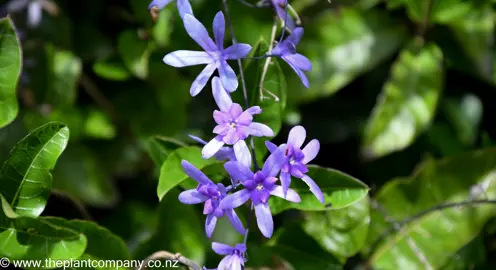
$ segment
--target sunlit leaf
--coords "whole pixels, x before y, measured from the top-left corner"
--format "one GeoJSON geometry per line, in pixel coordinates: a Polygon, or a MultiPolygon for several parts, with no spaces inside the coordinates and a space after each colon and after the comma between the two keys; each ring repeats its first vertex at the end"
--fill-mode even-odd
{"type": "MultiPolygon", "coordinates": [[[[360,11],[350,8],[343,8],[338,12],[323,12],[310,27],[305,27],[305,33],[297,50],[309,58],[312,63],[312,70],[308,74],[310,85],[309,89],[304,87],[298,77],[294,75],[287,78],[289,89],[288,98],[293,102],[299,103],[316,99],[320,97],[332,95],[348,84],[359,75],[371,70],[392,56],[404,42],[408,32],[403,25],[391,19],[388,14],[374,10],[360,11]]],[[[288,73],[292,72],[284,64],[288,73]]]]}
{"type": "Polygon", "coordinates": [[[161,166],[166,161],[168,157],[172,152],[178,148],[187,146],[186,144],[178,140],[171,138],[157,135],[149,138],[145,143],[147,150],[149,154],[156,164],[157,166],[161,166]]]}
{"type": "Polygon", "coordinates": [[[66,147],[69,139],[69,130],[65,124],[53,122],[42,126],[32,132],[18,143],[10,153],[8,158],[2,166],[0,177],[0,190],[16,213],[23,216],[36,217],[42,213],[46,205],[47,200],[51,190],[52,182],[51,170],[55,167],[57,160],[66,147]]]}
{"type": "Polygon", "coordinates": [[[84,125],[85,131],[85,135],[89,137],[101,139],[113,139],[116,135],[116,129],[111,120],[109,116],[100,110],[90,108],[87,113],[84,125]]]}
{"type": "Polygon", "coordinates": [[[118,39],[118,49],[119,53],[128,69],[137,77],[141,79],[145,79],[148,75],[148,70],[150,51],[149,45],[147,41],[141,40],[136,31],[128,30],[121,33],[118,39]]]}
{"type": "Polygon", "coordinates": [[[369,188],[362,182],[342,172],[333,169],[320,167],[315,165],[310,165],[308,174],[316,183],[320,188],[324,194],[325,204],[321,204],[315,196],[310,191],[307,185],[300,179],[292,178],[291,187],[301,196],[301,203],[293,203],[277,197],[271,197],[269,203],[272,214],[276,214],[288,209],[297,209],[305,211],[324,211],[332,209],[340,209],[348,206],[362,199],[367,195],[369,188]]]}
{"type": "Polygon", "coordinates": [[[463,18],[470,10],[472,6],[471,1],[457,0],[445,0],[441,1],[431,0],[420,1],[410,0],[403,0],[406,5],[409,17],[415,22],[424,24],[432,22],[439,23],[449,23],[463,18]]]}
{"type": "Polygon", "coordinates": [[[9,17],[0,19],[0,67],[1,71],[0,80],[0,128],[4,127],[12,122],[18,114],[19,106],[17,102],[16,92],[17,84],[21,70],[21,51],[12,20],[9,17]]]}
{"type": "Polygon", "coordinates": [[[481,122],[483,114],[483,105],[481,100],[476,96],[472,94],[467,94],[458,99],[445,99],[442,108],[451,124],[456,132],[460,141],[468,145],[473,144],[477,138],[479,126],[481,122]]]}
{"type": "Polygon", "coordinates": [[[438,269],[450,260],[454,254],[478,235],[485,224],[494,214],[495,206],[481,204],[447,208],[430,212],[406,224],[397,231],[393,230],[382,238],[377,238],[385,231],[395,225],[390,222],[398,221],[412,216],[427,209],[444,203],[457,202],[473,199],[495,198],[496,194],[495,178],[496,174],[496,148],[489,148],[439,160],[427,159],[411,178],[402,178],[391,181],[380,190],[375,197],[380,210],[374,209],[371,213],[371,220],[367,248],[372,249],[371,243],[380,240],[374,250],[369,250],[371,254],[370,261],[374,268],[383,269],[438,269]]]}
{"type": "Polygon", "coordinates": [[[398,59],[392,68],[390,78],[386,83],[365,128],[362,154],[368,158],[376,158],[408,147],[415,139],[421,133],[428,127],[434,117],[439,99],[442,92],[444,75],[442,64],[442,53],[437,46],[431,44],[424,47],[418,52],[407,50],[402,51],[398,59]]]}
{"type": "Polygon", "coordinates": [[[159,199],[162,200],[165,195],[176,186],[181,184],[189,178],[193,185],[197,185],[184,171],[181,165],[181,161],[186,160],[192,164],[197,168],[201,170],[209,166],[220,162],[213,158],[209,159],[203,159],[201,153],[201,148],[194,146],[186,147],[180,148],[171,153],[163,164],[161,170],[157,192],[159,199]]]}
{"type": "Polygon", "coordinates": [[[370,221],[369,210],[369,198],[365,197],[350,206],[341,209],[322,212],[309,212],[305,213],[305,220],[302,225],[303,229],[318,242],[320,246],[340,259],[344,263],[347,258],[351,257],[360,251],[364,245],[366,241],[370,221]]]}
{"type": "Polygon", "coordinates": [[[105,59],[97,61],[93,66],[93,71],[99,76],[108,80],[123,81],[127,80],[131,75],[123,63],[121,63],[120,59],[111,58],[109,59],[105,59]]]}
{"type": "Polygon", "coordinates": [[[170,41],[170,35],[172,31],[171,19],[173,18],[173,12],[177,12],[175,11],[176,7],[169,7],[165,8],[160,11],[158,20],[154,26],[153,29],[153,36],[158,45],[164,47],[168,45],[170,41]]]}

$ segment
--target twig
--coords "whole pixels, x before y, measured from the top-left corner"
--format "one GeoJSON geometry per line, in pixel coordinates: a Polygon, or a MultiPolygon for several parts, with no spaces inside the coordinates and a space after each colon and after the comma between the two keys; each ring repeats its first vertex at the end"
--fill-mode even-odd
{"type": "Polygon", "coordinates": [[[418,36],[422,37],[423,38],[428,27],[431,14],[433,6],[433,0],[426,0],[428,1],[424,16],[423,20],[422,21],[419,25],[418,32],[418,36]]]}
{"type": "Polygon", "coordinates": [[[383,239],[388,236],[391,232],[400,230],[404,226],[409,223],[414,221],[430,213],[448,208],[458,207],[473,204],[496,204],[496,200],[471,200],[462,202],[441,204],[425,210],[418,213],[412,216],[406,218],[395,224],[390,228],[382,233],[373,243],[371,246],[369,254],[372,254],[374,250],[375,250],[383,239]]]}
{"type": "MultiPolygon", "coordinates": [[[[237,59],[241,80],[246,109],[247,108],[249,107],[249,102],[243,68],[241,59],[237,59]]],[[[227,0],[222,0],[228,25],[229,25],[233,44],[237,44],[238,43],[235,37],[234,31],[228,8],[227,0]]],[[[250,143],[252,155],[253,164],[256,171],[259,169],[257,162],[256,154],[254,145],[254,141],[252,136],[250,136],[250,143]]]]}
{"type": "Polygon", "coordinates": [[[137,267],[136,270],[143,270],[148,268],[148,264],[150,261],[161,260],[170,260],[177,261],[183,265],[189,267],[189,269],[196,270],[202,270],[202,268],[195,262],[185,257],[178,253],[177,254],[173,254],[167,251],[157,251],[145,259],[142,265],[137,267]]]}
{"type": "Polygon", "coordinates": [[[92,221],[93,219],[82,202],[77,198],[66,192],[51,188],[51,192],[53,195],[68,199],[77,209],[81,215],[84,219],[92,221]]]}
{"type": "MultiPolygon", "coordinates": [[[[260,84],[259,87],[260,95],[260,99],[263,100],[264,98],[263,92],[264,86],[265,77],[269,67],[271,60],[271,56],[267,57],[262,71],[260,84]]],[[[272,29],[271,38],[269,44],[269,48],[267,52],[268,56],[269,55],[271,54],[276,35],[277,29],[277,22],[278,20],[276,15],[275,20],[272,29]]],[[[265,90],[269,92],[271,91],[265,90]]]]}

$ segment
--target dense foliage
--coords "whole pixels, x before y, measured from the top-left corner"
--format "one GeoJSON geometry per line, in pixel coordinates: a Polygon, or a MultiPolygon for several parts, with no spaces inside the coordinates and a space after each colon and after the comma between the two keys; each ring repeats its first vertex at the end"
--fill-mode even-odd
{"type": "MultiPolygon", "coordinates": [[[[34,259],[142,260],[162,250],[200,266],[216,267],[224,254],[245,264],[246,269],[353,269],[361,266],[376,269],[493,269],[496,265],[496,183],[495,112],[491,104],[496,90],[495,55],[496,0],[294,0],[284,9],[277,4],[285,1],[252,1],[228,0],[226,10],[222,0],[190,0],[194,15],[177,12],[183,1],[115,0],[60,1],[50,0],[12,0],[0,2],[0,179],[0,257],[11,261],[34,259]],[[186,66],[176,52],[181,50],[202,51],[202,41],[193,40],[191,32],[203,23],[217,47],[222,38],[218,32],[221,16],[226,18],[224,47],[218,47],[216,57],[233,45],[231,34],[240,43],[235,57],[204,59],[199,66],[186,66]],[[232,102],[250,112],[249,132],[221,133],[222,144],[212,153],[205,145],[230,123],[221,119],[231,113],[232,102]],[[296,51],[311,60],[311,71],[302,66],[309,81],[284,56],[296,51]],[[249,181],[254,179],[273,191],[260,197],[249,181]],[[214,74],[199,87],[196,78],[208,65],[214,74]],[[284,154],[301,151],[316,158],[283,160],[284,154]],[[226,61],[235,72],[237,80],[227,73],[227,66],[208,61],[226,61]],[[289,188],[281,178],[275,187],[271,177],[283,178],[292,176],[289,188]],[[287,11],[290,17],[283,32],[281,15],[287,11]],[[150,2],[172,2],[151,10],[150,2]],[[290,44],[284,42],[301,33],[301,40],[290,44]],[[229,199],[217,205],[217,193],[229,199]],[[287,143],[285,151],[277,152],[275,147],[287,143]],[[305,143],[294,143],[298,132],[305,143]],[[233,195],[243,194],[242,204],[233,195]],[[209,187],[197,195],[203,184],[209,187]]],[[[56,268],[47,264],[36,268],[56,268]]]]}

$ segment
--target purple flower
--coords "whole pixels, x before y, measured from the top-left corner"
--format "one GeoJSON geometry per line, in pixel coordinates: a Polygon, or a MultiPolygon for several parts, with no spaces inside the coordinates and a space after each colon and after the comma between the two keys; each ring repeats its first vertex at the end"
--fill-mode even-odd
{"type": "Polygon", "coordinates": [[[194,204],[205,203],[203,213],[207,216],[205,225],[206,235],[210,238],[214,230],[218,218],[222,218],[225,214],[234,227],[240,234],[244,234],[245,230],[241,221],[233,209],[222,208],[218,207],[221,200],[226,197],[226,188],[221,183],[215,184],[204,174],[190,163],[185,160],[182,160],[181,164],[186,174],[199,183],[198,187],[195,189],[187,190],[180,193],[179,197],[179,201],[185,204],[194,204]]]}
{"type": "Polygon", "coordinates": [[[286,158],[281,159],[283,164],[281,168],[280,178],[284,194],[288,191],[291,181],[291,176],[302,179],[309,187],[311,192],[315,195],[320,202],[324,205],[324,197],[322,192],[314,180],[307,175],[308,170],[306,165],[316,157],[320,148],[320,142],[316,139],[311,140],[302,150],[300,150],[306,138],[306,130],[301,126],[294,126],[289,133],[287,143],[283,144],[278,147],[269,141],[266,141],[266,145],[271,153],[282,150],[286,158]]]}
{"type": "Polygon", "coordinates": [[[312,68],[312,64],[308,58],[296,52],[296,47],[299,43],[304,32],[303,27],[299,27],[294,29],[293,33],[280,43],[272,50],[271,55],[280,57],[289,64],[291,68],[295,71],[302,81],[305,87],[309,88],[309,83],[308,79],[303,71],[310,71],[312,68]]]}
{"type": "MultiPolygon", "coordinates": [[[[192,8],[188,0],[177,0],[177,7],[181,18],[185,18],[184,17],[185,14],[189,14],[194,15],[193,12],[192,8]]],[[[159,10],[163,9],[165,6],[174,1],[175,0],[154,0],[149,4],[148,8],[149,12],[153,7],[155,7],[159,10]]]]}
{"type": "Polygon", "coordinates": [[[54,4],[45,0],[12,0],[7,4],[7,8],[8,12],[17,12],[27,7],[28,17],[28,26],[33,27],[38,26],[42,18],[43,8],[48,8],[54,4]]]}
{"type": "MultiPolygon", "coordinates": [[[[219,161],[235,161],[237,160],[235,155],[234,152],[233,148],[229,147],[221,147],[220,150],[213,156],[219,161]]],[[[198,142],[204,145],[205,145],[208,143],[196,136],[190,135],[189,136],[189,137],[198,142]]]]}
{"type": "Polygon", "coordinates": [[[289,14],[288,14],[286,10],[286,6],[288,5],[288,1],[286,0],[270,0],[278,16],[281,20],[285,22],[285,26],[289,28],[292,32],[296,27],[296,24],[289,14]]]}
{"type": "Polygon", "coordinates": [[[215,17],[213,23],[213,29],[216,43],[210,38],[206,29],[194,16],[187,14],[183,17],[185,29],[190,36],[197,43],[206,51],[194,51],[180,50],[167,54],[163,60],[166,64],[176,67],[183,67],[204,64],[208,64],[197,77],[190,88],[190,92],[192,96],[196,96],[204,88],[212,74],[217,69],[223,86],[227,91],[232,92],[236,90],[238,86],[238,80],[234,71],[227,62],[227,60],[234,60],[243,58],[249,53],[252,47],[247,44],[235,44],[225,49],[223,48],[225,29],[225,20],[222,12],[218,12],[215,17]]]}
{"type": "Polygon", "coordinates": [[[245,244],[237,244],[233,247],[222,243],[212,242],[212,248],[217,254],[222,255],[226,255],[220,262],[217,269],[220,270],[240,270],[244,268],[244,264],[246,260],[244,255],[247,249],[245,244]]]}
{"type": "Polygon", "coordinates": [[[250,170],[250,167],[245,165],[240,162],[227,162],[224,166],[226,170],[230,175],[232,179],[241,183],[245,188],[225,197],[220,203],[221,209],[232,209],[240,206],[250,199],[253,203],[258,227],[265,237],[270,238],[273,232],[273,221],[268,203],[270,195],[278,196],[292,202],[301,202],[300,196],[293,189],[288,189],[286,196],[283,193],[282,186],[276,185],[277,180],[276,176],[279,172],[283,163],[279,161],[286,159],[281,149],[276,149],[267,159],[261,171],[254,173],[250,170]]]}
{"type": "Polygon", "coordinates": [[[249,136],[263,136],[272,137],[274,134],[270,127],[264,124],[253,122],[253,115],[262,113],[260,106],[253,106],[244,111],[240,105],[232,102],[231,98],[225,90],[218,77],[212,78],[212,89],[214,98],[220,110],[215,110],[213,114],[214,119],[218,125],[213,129],[213,133],[219,134],[203,147],[202,152],[203,158],[209,158],[216,154],[225,144],[233,145],[234,152],[237,160],[244,164],[251,163],[251,154],[244,140],[249,136]]]}

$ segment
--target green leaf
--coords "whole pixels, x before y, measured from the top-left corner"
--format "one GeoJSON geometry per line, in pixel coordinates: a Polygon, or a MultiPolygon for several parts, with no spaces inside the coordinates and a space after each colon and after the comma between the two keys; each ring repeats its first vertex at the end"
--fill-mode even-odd
{"type": "MultiPolygon", "coordinates": [[[[261,106],[262,113],[254,117],[254,121],[268,125],[274,131],[275,137],[279,133],[284,119],[284,113],[286,106],[286,97],[287,89],[285,77],[277,59],[273,58],[267,67],[263,83],[261,84],[263,71],[266,64],[266,60],[260,61],[250,61],[245,71],[246,73],[245,77],[248,89],[250,93],[250,106],[261,106]],[[262,84],[262,89],[259,88],[262,84]]],[[[266,137],[256,137],[254,140],[257,157],[261,163],[264,159],[264,155],[268,152],[264,142],[271,139],[266,137]]],[[[253,51],[256,56],[262,55],[266,54],[269,48],[269,45],[262,37],[253,51]]]]}
{"type": "MultiPolygon", "coordinates": [[[[177,12],[170,8],[174,5],[170,5],[164,8],[160,11],[158,20],[153,27],[153,36],[155,40],[159,46],[165,47],[169,44],[170,40],[170,36],[173,29],[171,22],[173,17],[173,12],[177,12]]],[[[174,6],[173,9],[177,9],[174,6]]]]}
{"type": "Polygon", "coordinates": [[[377,158],[393,152],[402,150],[409,146],[415,139],[422,132],[429,126],[435,115],[437,104],[443,88],[444,76],[442,65],[442,51],[436,46],[431,44],[424,47],[418,52],[407,50],[402,51],[398,59],[392,68],[390,79],[386,83],[365,128],[362,152],[367,158],[377,158]]]}
{"type": "Polygon", "coordinates": [[[321,247],[337,257],[344,263],[348,257],[352,257],[360,251],[366,242],[370,220],[369,209],[369,198],[365,197],[355,203],[345,208],[323,212],[309,212],[305,213],[305,220],[302,225],[303,229],[319,243],[321,247]]]}
{"type": "Polygon", "coordinates": [[[446,270],[454,270],[477,269],[484,269],[483,267],[486,262],[486,252],[483,239],[481,236],[478,236],[469,243],[460,249],[457,253],[452,256],[449,260],[441,269],[446,270]],[[481,268],[475,268],[479,266],[481,268]]]}
{"type": "Polygon", "coordinates": [[[476,96],[469,93],[457,99],[444,99],[442,108],[451,124],[456,132],[459,140],[465,144],[470,145],[474,143],[478,135],[479,126],[481,122],[483,114],[483,105],[481,100],[476,96]]]}
{"type": "MultiPolygon", "coordinates": [[[[0,257],[6,257],[12,260],[40,260],[45,261],[45,259],[60,260],[78,259],[83,253],[86,248],[87,240],[85,236],[71,229],[51,224],[45,217],[33,218],[29,217],[7,218],[3,211],[0,211],[0,257]]],[[[47,269],[55,268],[55,266],[46,265],[41,267],[47,269]]],[[[7,204],[3,204],[4,209],[11,207],[7,204]]],[[[13,213],[12,209],[7,211],[13,213]]]]}
{"type": "Polygon", "coordinates": [[[144,40],[141,40],[136,31],[128,30],[123,32],[119,35],[118,42],[118,51],[128,69],[137,77],[141,79],[145,79],[148,75],[149,65],[150,50],[148,42],[144,40]]]}
{"type": "Polygon", "coordinates": [[[16,117],[18,113],[19,107],[17,100],[16,92],[17,84],[21,70],[21,51],[12,20],[8,17],[6,18],[0,19],[0,68],[2,71],[0,78],[0,128],[4,127],[12,122],[16,117]]]}
{"type": "Polygon", "coordinates": [[[33,131],[16,145],[3,165],[0,176],[0,190],[16,213],[22,216],[35,217],[39,216],[44,210],[52,185],[52,177],[50,172],[55,166],[57,160],[66,147],[69,139],[69,130],[66,125],[62,123],[53,122],[44,125],[33,131]]]}
{"type": "Polygon", "coordinates": [[[75,143],[75,144],[70,143],[58,162],[58,166],[54,169],[53,173],[54,179],[53,184],[53,188],[67,193],[79,199],[85,203],[94,207],[113,207],[118,201],[119,197],[116,189],[108,172],[108,168],[99,162],[97,154],[84,145],[75,143]]]}
{"type": "Polygon", "coordinates": [[[343,88],[360,75],[373,69],[392,56],[405,41],[408,33],[404,25],[390,18],[389,14],[374,9],[362,11],[350,8],[340,8],[338,12],[322,12],[322,16],[316,18],[311,27],[306,27],[304,35],[298,47],[298,51],[309,58],[312,63],[312,70],[308,74],[310,85],[309,89],[305,88],[298,77],[284,64],[286,74],[293,74],[287,78],[289,88],[288,97],[291,102],[299,103],[312,101],[318,98],[331,95],[343,88]]]}
{"type": "Polygon", "coordinates": [[[465,55],[470,59],[471,65],[467,65],[459,64],[454,61],[454,65],[461,70],[468,72],[476,76],[484,79],[488,81],[496,81],[496,77],[493,71],[493,63],[495,63],[494,59],[489,55],[492,55],[492,41],[494,37],[495,21],[495,15],[490,5],[485,5],[485,6],[473,9],[461,19],[453,21],[450,26],[453,32],[454,36],[465,52],[465,55]]]}
{"type": "Polygon", "coordinates": [[[210,165],[216,164],[220,164],[220,162],[214,159],[203,159],[201,153],[201,148],[194,146],[180,148],[171,153],[161,167],[160,177],[157,190],[157,194],[160,201],[171,190],[178,185],[182,184],[186,179],[196,187],[197,183],[185,173],[181,165],[181,160],[186,160],[196,167],[197,169],[201,170],[210,165]]]}
{"type": "Polygon", "coordinates": [[[116,129],[111,120],[109,116],[100,110],[92,108],[88,111],[84,125],[85,135],[92,138],[104,139],[109,140],[115,138],[116,134],[116,129]]]}
{"type": "MultiPolygon", "coordinates": [[[[425,210],[443,203],[458,202],[473,199],[483,199],[496,197],[496,147],[438,160],[427,159],[410,179],[399,178],[387,183],[377,194],[375,198],[382,211],[372,210],[368,242],[376,241],[379,235],[392,226],[391,221],[399,221],[417,214],[425,210]],[[387,214],[387,222],[383,216],[387,214]]],[[[380,241],[375,249],[371,251],[370,261],[373,267],[379,269],[440,269],[454,254],[478,235],[488,220],[493,216],[496,208],[492,205],[477,204],[454,208],[446,208],[428,213],[408,223],[397,232],[393,231],[380,241]]]]}
{"type": "Polygon", "coordinates": [[[135,252],[133,257],[137,259],[143,259],[158,250],[166,250],[175,253],[180,253],[184,256],[202,265],[207,257],[205,256],[208,243],[204,230],[204,220],[205,216],[196,211],[194,206],[182,204],[178,200],[179,192],[178,188],[170,191],[168,195],[160,202],[159,209],[159,219],[158,224],[152,236],[146,241],[142,242],[135,252]]]}
{"type": "Polygon", "coordinates": [[[322,191],[324,195],[325,204],[321,204],[315,196],[310,191],[307,185],[301,179],[292,178],[291,187],[294,190],[301,196],[301,203],[293,203],[277,197],[272,197],[269,201],[270,208],[273,215],[277,214],[288,209],[297,209],[305,211],[324,211],[332,209],[340,209],[349,206],[363,198],[367,195],[369,188],[362,182],[342,172],[333,169],[320,167],[315,165],[308,165],[309,172],[306,174],[312,178],[322,191]]]}
{"type": "Polygon", "coordinates": [[[103,59],[96,62],[93,66],[93,71],[99,76],[108,80],[119,81],[124,81],[128,79],[131,75],[122,62],[121,64],[121,59],[117,57],[113,58],[103,59]]]}
{"type": "Polygon", "coordinates": [[[82,72],[82,61],[70,51],[60,51],[50,44],[46,46],[47,54],[49,77],[47,80],[48,84],[45,95],[46,100],[52,105],[57,106],[70,107],[75,103],[77,96],[79,79],[82,72]]]}
{"type": "Polygon", "coordinates": [[[471,1],[459,0],[445,0],[441,1],[433,0],[418,1],[410,0],[403,0],[406,2],[407,10],[409,17],[414,21],[418,23],[433,22],[442,24],[446,24],[454,21],[462,19],[466,14],[470,12],[472,5],[471,1]]]}
{"type": "Polygon", "coordinates": [[[145,143],[146,144],[146,148],[149,154],[153,160],[156,164],[156,165],[161,166],[167,159],[170,154],[175,150],[181,147],[187,147],[186,144],[178,140],[171,138],[157,135],[149,138],[145,143]]]}
{"type": "Polygon", "coordinates": [[[129,252],[124,241],[107,229],[93,222],[78,220],[67,220],[56,217],[48,217],[44,219],[51,224],[73,230],[86,236],[87,240],[87,246],[84,253],[85,255],[89,255],[93,260],[129,260],[130,256],[129,252]]]}

